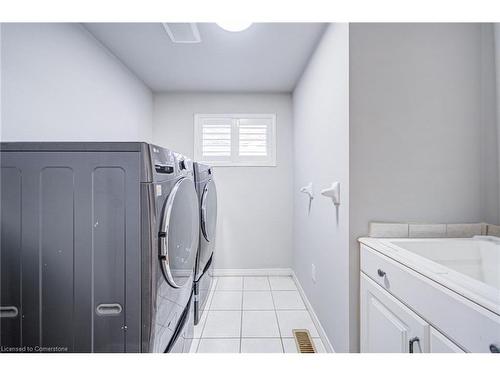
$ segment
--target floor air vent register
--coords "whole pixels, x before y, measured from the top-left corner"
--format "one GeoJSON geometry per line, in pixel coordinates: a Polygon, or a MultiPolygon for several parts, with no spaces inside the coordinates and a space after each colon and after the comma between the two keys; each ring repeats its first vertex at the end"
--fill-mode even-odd
{"type": "Polygon", "coordinates": [[[308,330],[299,330],[295,329],[297,330],[293,330],[293,333],[297,347],[299,353],[316,353],[316,351],[315,347],[308,330]]]}

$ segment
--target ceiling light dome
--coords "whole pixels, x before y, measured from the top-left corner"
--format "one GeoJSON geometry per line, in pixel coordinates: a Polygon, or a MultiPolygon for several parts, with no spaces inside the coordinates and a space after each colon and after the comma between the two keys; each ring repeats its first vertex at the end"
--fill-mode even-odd
{"type": "Polygon", "coordinates": [[[227,31],[234,32],[238,32],[243,31],[250,27],[252,24],[252,22],[232,21],[228,21],[226,22],[218,22],[217,25],[227,31]]]}

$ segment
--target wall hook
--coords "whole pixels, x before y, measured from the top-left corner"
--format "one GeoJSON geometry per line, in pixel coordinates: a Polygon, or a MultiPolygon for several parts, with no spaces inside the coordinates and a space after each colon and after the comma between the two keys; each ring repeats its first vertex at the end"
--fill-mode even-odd
{"type": "Polygon", "coordinates": [[[330,197],[335,205],[340,205],[340,183],[338,182],[333,182],[330,187],[322,190],[321,193],[323,196],[330,197]]]}
{"type": "Polygon", "coordinates": [[[301,188],[300,187],[300,192],[304,193],[308,195],[310,200],[314,199],[313,186],[312,182],[311,181],[308,185],[301,188]]]}

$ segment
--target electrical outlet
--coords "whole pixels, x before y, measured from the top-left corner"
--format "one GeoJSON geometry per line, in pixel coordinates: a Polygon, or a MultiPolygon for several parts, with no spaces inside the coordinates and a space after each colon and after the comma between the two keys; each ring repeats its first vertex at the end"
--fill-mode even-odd
{"type": "Polygon", "coordinates": [[[311,275],[313,283],[316,283],[316,268],[314,264],[312,264],[311,267],[311,275]]]}

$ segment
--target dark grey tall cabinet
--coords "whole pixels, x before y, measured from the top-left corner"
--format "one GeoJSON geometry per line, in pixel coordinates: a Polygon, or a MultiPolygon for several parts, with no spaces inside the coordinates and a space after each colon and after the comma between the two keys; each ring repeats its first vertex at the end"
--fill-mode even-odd
{"type": "Polygon", "coordinates": [[[34,351],[117,352],[141,352],[141,175],[144,169],[140,143],[116,143],[111,147],[101,144],[73,144],[70,151],[53,147],[45,150],[43,144],[34,144],[23,150],[17,149],[15,144],[2,144],[1,161],[1,201],[0,304],[2,308],[0,323],[0,345],[6,350],[34,351]]]}

